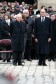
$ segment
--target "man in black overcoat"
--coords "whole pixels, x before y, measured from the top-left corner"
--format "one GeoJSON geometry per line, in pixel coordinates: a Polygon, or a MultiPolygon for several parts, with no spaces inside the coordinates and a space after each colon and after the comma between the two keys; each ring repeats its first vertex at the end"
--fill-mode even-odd
{"type": "Polygon", "coordinates": [[[12,39],[12,46],[13,52],[13,56],[14,62],[13,60],[13,65],[17,65],[17,61],[18,63],[18,65],[22,65],[21,60],[22,62],[22,54],[24,50],[24,35],[25,29],[26,27],[24,22],[22,22],[22,16],[23,15],[19,14],[17,15],[16,16],[16,20],[11,23],[10,28],[11,35],[12,39]]]}
{"type": "Polygon", "coordinates": [[[55,15],[53,14],[51,15],[52,27],[52,40],[50,44],[50,52],[51,50],[49,60],[50,61],[52,60],[55,61],[56,55],[56,22],[55,15]]]}
{"type": "MultiPolygon", "coordinates": [[[[5,21],[2,19],[0,19],[0,40],[3,39],[11,38],[10,37],[10,35],[8,26],[5,25],[7,25],[5,21]],[[7,30],[7,28],[8,28],[8,29],[7,30]]],[[[4,50],[4,45],[1,45],[0,43],[0,49],[2,49],[2,46],[4,50]]]]}
{"type": "Polygon", "coordinates": [[[46,65],[45,61],[46,59],[46,55],[49,54],[49,44],[51,40],[52,27],[51,24],[51,19],[46,17],[46,13],[44,9],[41,9],[40,13],[40,17],[35,20],[35,33],[36,39],[34,40],[38,43],[39,49],[39,65],[47,66],[46,65]]]}
{"type": "MultiPolygon", "coordinates": [[[[10,28],[8,24],[7,24],[5,20],[2,20],[2,28],[4,29],[4,33],[2,33],[2,39],[11,39],[10,32],[10,28]]],[[[9,53],[5,53],[3,57],[3,61],[4,63],[7,59],[7,62],[10,62],[10,57],[9,53]]],[[[2,44],[3,50],[10,50],[11,48],[11,44],[4,44],[3,46],[2,44]]]]}

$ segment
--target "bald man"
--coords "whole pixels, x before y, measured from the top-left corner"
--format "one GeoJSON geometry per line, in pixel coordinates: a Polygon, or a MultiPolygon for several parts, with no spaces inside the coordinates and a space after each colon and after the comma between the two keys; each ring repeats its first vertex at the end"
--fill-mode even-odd
{"type": "Polygon", "coordinates": [[[47,66],[46,65],[46,61],[45,63],[46,59],[46,55],[49,54],[49,45],[51,41],[51,37],[52,29],[51,23],[51,19],[46,17],[46,13],[44,9],[41,9],[40,12],[40,17],[38,18],[36,18],[35,23],[35,38],[36,36],[35,42],[37,42],[38,46],[38,48],[39,52],[38,50],[39,58],[39,65],[47,66]]]}

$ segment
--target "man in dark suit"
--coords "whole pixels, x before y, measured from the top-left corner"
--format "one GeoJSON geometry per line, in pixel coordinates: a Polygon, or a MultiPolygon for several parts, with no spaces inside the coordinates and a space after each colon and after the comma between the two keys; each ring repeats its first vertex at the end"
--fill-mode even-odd
{"type": "Polygon", "coordinates": [[[51,16],[52,28],[52,40],[50,44],[50,52],[49,59],[47,60],[51,61],[51,60],[55,61],[56,59],[56,22],[55,15],[53,13],[51,16]]]}
{"type": "MultiPolygon", "coordinates": [[[[4,35],[2,32],[2,39],[11,39],[10,32],[10,28],[8,24],[7,24],[5,20],[2,20],[2,26],[4,29],[4,31],[6,31],[4,35]]],[[[7,59],[7,62],[10,62],[10,57],[9,53],[5,53],[3,57],[3,61],[4,63],[7,59]]],[[[5,44],[3,45],[2,46],[3,51],[4,50],[8,50],[11,49],[11,44],[5,44]]]]}
{"type": "Polygon", "coordinates": [[[29,61],[31,61],[31,56],[32,44],[32,38],[34,26],[34,20],[30,17],[29,12],[30,11],[26,9],[22,11],[24,12],[23,13],[26,18],[25,20],[26,24],[27,32],[26,37],[27,35],[26,42],[25,54],[25,58],[29,61]]]}
{"type": "Polygon", "coordinates": [[[46,17],[46,13],[44,9],[41,9],[40,13],[40,17],[35,20],[35,33],[36,39],[35,40],[38,44],[39,48],[38,46],[39,50],[39,65],[47,66],[46,65],[45,61],[46,59],[46,55],[49,54],[49,44],[51,40],[51,35],[52,31],[51,24],[51,19],[46,17]]]}
{"type": "Polygon", "coordinates": [[[18,63],[18,65],[22,65],[22,61],[21,63],[22,59],[21,61],[22,57],[22,54],[24,50],[24,37],[25,27],[26,29],[25,24],[22,20],[22,16],[23,15],[19,14],[17,15],[16,16],[16,20],[15,21],[11,23],[10,28],[12,39],[12,46],[13,52],[13,56],[14,62],[13,60],[13,65],[17,65],[17,61],[18,63]]]}
{"type": "MultiPolygon", "coordinates": [[[[8,29],[9,29],[6,23],[3,19],[0,18],[0,41],[2,39],[6,39],[10,37],[10,34],[8,29]]],[[[1,50],[4,49],[4,45],[0,44],[0,48],[1,50]]],[[[1,56],[0,59],[2,59],[1,56]]],[[[8,57],[8,56],[7,55],[7,57],[8,57]]],[[[4,57],[3,58],[4,60],[4,57]]],[[[8,61],[8,60],[7,59],[7,61],[8,61]]]]}

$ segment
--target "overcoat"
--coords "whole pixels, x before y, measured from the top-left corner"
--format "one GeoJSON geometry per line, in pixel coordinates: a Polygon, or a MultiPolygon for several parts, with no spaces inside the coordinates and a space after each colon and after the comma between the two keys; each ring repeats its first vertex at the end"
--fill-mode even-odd
{"type": "MultiPolygon", "coordinates": [[[[8,24],[2,19],[0,19],[0,40],[5,39],[10,39],[10,32],[8,24]]],[[[11,44],[0,44],[0,48],[3,49],[7,47],[7,46],[11,44]]]]}
{"type": "Polygon", "coordinates": [[[41,22],[41,17],[40,17],[36,19],[35,22],[35,35],[38,40],[38,54],[49,54],[49,50],[50,48],[49,47],[48,38],[51,38],[52,36],[52,28],[51,19],[46,17],[45,16],[45,21],[41,22]]]}
{"type": "Polygon", "coordinates": [[[50,44],[50,47],[51,53],[55,53],[56,51],[56,20],[55,20],[53,21],[52,22],[52,40],[50,44]]]}
{"type": "Polygon", "coordinates": [[[0,19],[0,39],[9,39],[10,37],[9,32],[10,34],[10,30],[8,24],[2,19],[0,19]]]}
{"type": "Polygon", "coordinates": [[[10,30],[12,41],[12,47],[13,51],[24,51],[24,35],[26,27],[24,22],[13,21],[10,26],[10,30]]]}
{"type": "Polygon", "coordinates": [[[3,34],[2,32],[2,39],[11,39],[10,32],[10,26],[5,22],[7,21],[2,21],[2,25],[4,32],[3,34]]]}

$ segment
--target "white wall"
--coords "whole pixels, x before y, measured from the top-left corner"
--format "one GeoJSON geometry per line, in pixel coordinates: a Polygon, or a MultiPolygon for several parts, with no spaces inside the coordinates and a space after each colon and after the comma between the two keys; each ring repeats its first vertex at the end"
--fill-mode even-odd
{"type": "Polygon", "coordinates": [[[56,9],[56,0],[38,0],[38,8],[41,9],[39,8],[43,5],[47,7],[50,6],[52,6],[55,11],[56,9]]]}

